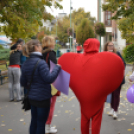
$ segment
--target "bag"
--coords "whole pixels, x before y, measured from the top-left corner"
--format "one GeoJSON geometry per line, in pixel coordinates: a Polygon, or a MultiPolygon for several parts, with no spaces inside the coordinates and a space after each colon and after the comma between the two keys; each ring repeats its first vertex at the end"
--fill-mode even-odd
{"type": "Polygon", "coordinates": [[[22,102],[23,107],[21,108],[24,109],[26,111],[30,110],[31,108],[31,107],[28,96],[31,86],[33,79],[34,73],[36,69],[38,64],[40,61],[40,59],[39,59],[36,64],[32,73],[32,75],[30,83],[28,83],[28,85],[26,89],[28,90],[28,91],[24,98],[22,102]]]}
{"type": "Polygon", "coordinates": [[[51,84],[51,94],[53,97],[56,93],[57,95],[58,90],[51,84]]]}
{"type": "Polygon", "coordinates": [[[111,103],[112,99],[112,93],[108,95],[106,101],[107,103],[111,103]]]}
{"type": "MultiPolygon", "coordinates": [[[[61,94],[60,90],[59,92],[51,83],[51,95],[54,96],[60,96],[61,94]]],[[[46,58],[46,63],[48,63],[49,53],[51,52],[48,52],[46,58]]]]}

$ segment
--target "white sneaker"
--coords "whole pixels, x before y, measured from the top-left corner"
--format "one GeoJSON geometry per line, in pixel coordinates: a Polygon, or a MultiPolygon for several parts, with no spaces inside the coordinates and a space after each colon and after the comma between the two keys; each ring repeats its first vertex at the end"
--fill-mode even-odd
{"type": "Polygon", "coordinates": [[[113,116],[114,112],[114,110],[112,108],[111,110],[108,114],[109,116],[113,116]]]}
{"type": "Polygon", "coordinates": [[[118,118],[117,114],[118,113],[114,111],[113,118],[113,119],[117,119],[118,118]]]}
{"type": "Polygon", "coordinates": [[[46,125],[45,128],[45,133],[47,134],[52,133],[50,134],[54,133],[57,133],[57,129],[54,127],[49,126],[51,125],[46,125]]]}

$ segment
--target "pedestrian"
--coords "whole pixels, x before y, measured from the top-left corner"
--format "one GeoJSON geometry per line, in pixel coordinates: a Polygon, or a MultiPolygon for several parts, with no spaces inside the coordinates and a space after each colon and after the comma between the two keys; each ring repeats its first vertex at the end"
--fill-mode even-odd
{"type": "Polygon", "coordinates": [[[22,51],[22,46],[19,44],[15,44],[16,48],[15,50],[11,50],[10,54],[9,63],[10,61],[8,69],[9,85],[10,101],[14,101],[14,89],[16,92],[17,96],[17,100],[18,102],[21,101],[21,97],[20,84],[20,74],[21,76],[20,67],[21,62],[20,64],[20,58],[22,54],[21,49],[22,51]]]}
{"type": "MultiPolygon", "coordinates": [[[[55,40],[54,38],[50,36],[45,36],[47,37],[44,37],[42,41],[43,53],[44,60],[47,61],[49,68],[50,70],[50,61],[51,61],[56,64],[57,64],[56,53],[54,50],[55,44],[55,40]]],[[[53,127],[51,127],[51,124],[53,117],[55,107],[56,99],[58,97],[54,96],[51,98],[50,112],[46,123],[46,133],[56,133],[57,131],[57,129],[53,127]]]]}
{"type": "Polygon", "coordinates": [[[77,47],[76,50],[77,48],[77,53],[81,53],[82,49],[81,45],[79,43],[77,47]]]}
{"type": "Polygon", "coordinates": [[[80,104],[81,118],[81,133],[84,134],[89,134],[89,130],[91,134],[100,134],[101,123],[104,106],[104,102],[106,98],[109,93],[114,91],[121,82],[123,78],[124,66],[122,60],[118,56],[114,54],[109,52],[105,52],[99,53],[100,42],[97,39],[93,38],[89,38],[83,43],[84,52],[83,54],[79,54],[69,53],[60,57],[58,61],[62,66],[63,69],[71,75],[70,83],[69,85],[71,89],[72,89],[78,100],[80,104]]]}
{"type": "MultiPolygon", "coordinates": [[[[122,85],[125,84],[125,76],[122,82],[118,88],[113,92],[112,93],[111,108],[110,113],[109,111],[109,116],[113,116],[113,119],[117,119],[118,117],[118,109],[120,101],[120,93],[122,85]]],[[[104,47],[104,51],[107,51],[112,52],[116,54],[121,58],[123,62],[125,67],[126,67],[126,64],[124,60],[119,51],[116,51],[116,50],[113,43],[111,42],[107,42],[104,47]]]]}
{"type": "MultiPolygon", "coordinates": [[[[11,45],[11,50],[17,49],[16,48],[17,43],[18,44],[22,45],[23,47],[24,43],[24,40],[20,38],[19,38],[16,43],[16,44],[15,43],[12,47],[11,45]]],[[[25,57],[22,53],[20,59],[20,61],[21,67],[26,60],[27,59],[26,56],[25,57]]],[[[26,89],[22,87],[21,88],[21,96],[24,96],[26,93],[26,89]]]]}
{"type": "Polygon", "coordinates": [[[32,74],[36,64],[37,64],[38,61],[38,64],[34,74],[33,79],[30,90],[28,94],[29,101],[31,105],[31,117],[30,134],[45,134],[45,126],[49,113],[50,109],[51,93],[51,86],[50,84],[54,82],[58,75],[60,71],[61,67],[58,65],[57,64],[51,73],[50,74],[49,68],[46,62],[44,61],[42,53],[42,48],[39,41],[37,40],[30,40],[29,42],[24,45],[23,53],[28,57],[29,57],[23,65],[22,67],[21,84],[22,86],[27,87],[28,84],[31,80],[32,74]]]}
{"type": "Polygon", "coordinates": [[[133,73],[130,75],[129,80],[131,82],[133,82],[134,80],[134,70],[133,73]]]}

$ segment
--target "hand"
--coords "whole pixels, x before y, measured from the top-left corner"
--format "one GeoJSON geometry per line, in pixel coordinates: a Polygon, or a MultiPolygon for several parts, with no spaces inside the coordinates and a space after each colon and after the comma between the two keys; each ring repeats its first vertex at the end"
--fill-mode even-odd
{"type": "Polygon", "coordinates": [[[61,67],[60,63],[59,65],[58,63],[57,65],[61,67]]]}
{"type": "Polygon", "coordinates": [[[130,79],[129,80],[130,82],[134,82],[130,79]]]}

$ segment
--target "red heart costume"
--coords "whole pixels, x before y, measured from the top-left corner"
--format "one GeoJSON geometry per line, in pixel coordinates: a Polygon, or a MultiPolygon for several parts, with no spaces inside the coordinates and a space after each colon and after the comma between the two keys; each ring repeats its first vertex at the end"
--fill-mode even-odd
{"type": "Polygon", "coordinates": [[[85,41],[84,46],[84,54],[68,53],[67,53],[63,55],[59,58],[58,63],[63,67],[61,68],[71,74],[70,83],[70,88],[72,89],[80,103],[81,109],[81,130],[82,134],[89,134],[90,119],[92,119],[92,134],[99,134],[100,132],[103,109],[103,106],[107,96],[109,94],[119,87],[123,79],[124,73],[124,65],[120,57],[113,53],[109,52],[104,52],[98,53],[100,42],[96,39],[89,39],[85,41]]]}

